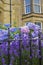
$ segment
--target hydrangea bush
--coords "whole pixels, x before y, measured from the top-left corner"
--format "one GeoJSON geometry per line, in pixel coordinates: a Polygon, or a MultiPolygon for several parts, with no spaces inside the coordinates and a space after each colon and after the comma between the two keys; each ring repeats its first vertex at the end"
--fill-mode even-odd
{"type": "MultiPolygon", "coordinates": [[[[38,44],[38,40],[39,40],[38,35],[40,31],[40,34],[41,34],[41,38],[43,38],[42,33],[40,27],[38,25],[35,25],[34,23],[28,23],[28,25],[27,26],[24,26],[19,28],[11,28],[9,30],[10,31],[10,39],[14,40],[10,42],[10,50],[9,50],[9,54],[11,55],[9,57],[10,57],[10,64],[9,65],[21,65],[19,64],[20,63],[20,52],[21,52],[21,62],[22,62],[22,65],[30,65],[30,59],[32,59],[33,65],[36,65],[39,64],[39,58],[41,57],[39,55],[40,50],[39,50],[39,44],[38,44]],[[31,34],[31,38],[32,38],[31,48],[32,47],[32,56],[30,56],[30,34],[31,34]],[[20,41],[19,39],[21,39],[20,41]]],[[[7,65],[8,64],[8,41],[7,42],[2,42],[0,43],[0,65],[7,65]]],[[[8,30],[2,30],[2,29],[0,29],[0,40],[3,41],[4,39],[8,39],[8,30]]],[[[41,42],[42,54],[43,55],[43,41],[41,42]]],[[[43,59],[43,58],[42,58],[43,59]]],[[[43,61],[42,62],[43,62],[43,61]]],[[[42,64],[43,64],[43,63],[42,64]]]]}

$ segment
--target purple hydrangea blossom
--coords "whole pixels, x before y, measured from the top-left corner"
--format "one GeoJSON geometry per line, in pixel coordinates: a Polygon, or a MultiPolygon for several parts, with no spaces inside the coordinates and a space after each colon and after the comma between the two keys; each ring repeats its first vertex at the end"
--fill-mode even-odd
{"type": "MultiPolygon", "coordinates": [[[[22,53],[22,56],[25,53],[25,55],[27,54],[28,56],[30,52],[30,43],[29,43],[30,41],[29,40],[31,39],[29,37],[30,30],[34,30],[31,32],[31,35],[32,35],[32,43],[31,44],[32,44],[32,56],[29,57],[28,58],[32,59],[32,57],[39,57],[40,58],[41,56],[39,55],[40,50],[39,50],[39,44],[38,44],[39,38],[38,38],[38,34],[40,30],[40,27],[37,25],[34,24],[34,23],[28,23],[28,25],[21,28],[21,39],[22,39],[22,42],[19,43],[19,39],[20,39],[20,37],[18,33],[14,35],[14,38],[16,40],[10,42],[10,49],[9,49],[9,54],[10,54],[10,65],[14,65],[12,64],[14,60],[16,59],[17,61],[18,57],[19,57],[19,53],[21,52],[19,51],[19,44],[21,44],[21,50],[22,50],[22,52],[24,52],[24,53],[22,53]],[[27,52],[29,52],[28,54],[27,52]],[[27,28],[25,29],[25,28],[27,28]],[[25,51],[26,51],[26,52],[25,51]],[[16,58],[15,58],[16,57],[16,58]]],[[[6,62],[6,59],[5,58],[3,58],[4,55],[6,57],[8,56],[8,42],[2,42],[2,44],[0,45],[0,55],[2,57],[2,63],[3,63],[3,65],[7,65],[5,63],[6,62]]],[[[0,40],[4,40],[4,39],[7,39],[8,38],[7,35],[8,35],[8,30],[0,30],[0,33],[1,35],[0,35],[0,40]]],[[[12,28],[10,29],[10,32],[15,32],[16,31],[15,28],[12,28]]],[[[43,48],[43,41],[41,42],[41,47],[43,48]]],[[[27,62],[27,60],[24,61],[27,62]]],[[[41,36],[42,37],[42,36],[41,36]]]]}

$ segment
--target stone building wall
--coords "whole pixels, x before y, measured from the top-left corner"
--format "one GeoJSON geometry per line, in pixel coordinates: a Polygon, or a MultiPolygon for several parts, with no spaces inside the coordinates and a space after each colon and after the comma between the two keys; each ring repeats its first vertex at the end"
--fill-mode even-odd
{"type": "MultiPolygon", "coordinates": [[[[11,22],[12,26],[21,26],[22,22],[22,17],[21,13],[22,13],[21,7],[21,3],[20,0],[15,1],[17,0],[11,0],[11,12],[12,10],[11,15],[11,22]]],[[[1,2],[0,0],[1,5],[0,3],[0,11],[4,13],[0,14],[0,21],[4,23],[4,24],[8,23],[6,24],[10,23],[10,0],[2,0],[1,2]],[[3,14],[3,15],[2,16],[2,14],[3,14]]]]}

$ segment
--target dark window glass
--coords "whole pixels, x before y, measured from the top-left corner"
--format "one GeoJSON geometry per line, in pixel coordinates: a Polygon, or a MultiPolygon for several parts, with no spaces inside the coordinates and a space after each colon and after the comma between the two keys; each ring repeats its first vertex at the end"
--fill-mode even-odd
{"type": "Polygon", "coordinates": [[[26,6],[26,13],[30,13],[30,6],[26,6]]]}
{"type": "Polygon", "coordinates": [[[25,0],[25,4],[28,5],[26,4],[30,4],[30,0],[25,0]]]}
{"type": "Polygon", "coordinates": [[[36,13],[40,13],[40,6],[36,5],[34,5],[34,12],[36,13]]]}
{"type": "Polygon", "coordinates": [[[41,23],[40,22],[36,22],[34,23],[40,26],[41,29],[41,23]]]}
{"type": "Polygon", "coordinates": [[[36,4],[40,4],[40,0],[34,0],[35,5],[36,4]]]}

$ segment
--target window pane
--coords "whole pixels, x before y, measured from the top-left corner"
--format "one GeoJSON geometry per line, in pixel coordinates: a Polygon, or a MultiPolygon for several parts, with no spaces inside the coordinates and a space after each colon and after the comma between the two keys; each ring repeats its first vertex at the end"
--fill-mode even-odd
{"type": "Polygon", "coordinates": [[[36,22],[34,23],[40,26],[41,29],[41,23],[40,22],[36,22]]]}
{"type": "Polygon", "coordinates": [[[25,0],[25,4],[28,5],[26,4],[30,4],[30,0],[25,0]]]}
{"type": "Polygon", "coordinates": [[[34,3],[39,4],[40,4],[40,0],[34,0],[34,3]]]}
{"type": "Polygon", "coordinates": [[[30,6],[26,6],[26,13],[30,13],[30,6]]]}
{"type": "Polygon", "coordinates": [[[40,13],[40,6],[36,5],[34,5],[34,12],[36,13],[40,13]]]}

